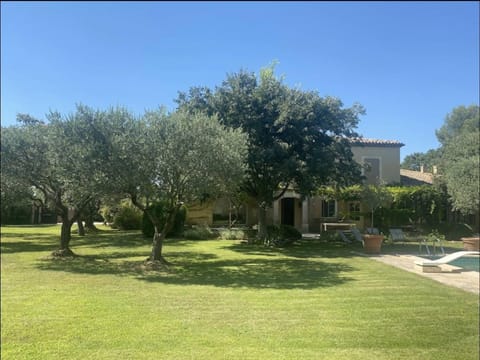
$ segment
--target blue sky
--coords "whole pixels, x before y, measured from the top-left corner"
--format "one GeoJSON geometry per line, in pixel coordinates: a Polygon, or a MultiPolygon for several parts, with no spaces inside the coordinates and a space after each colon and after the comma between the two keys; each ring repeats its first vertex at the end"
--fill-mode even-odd
{"type": "Polygon", "coordinates": [[[27,113],[42,119],[50,109],[70,114],[79,102],[97,108],[122,105],[139,114],[162,105],[173,111],[178,91],[185,91],[192,86],[217,86],[231,73],[244,69],[256,72],[277,59],[276,75],[284,75],[286,84],[340,98],[347,108],[357,101],[367,109],[357,130],[365,137],[398,140],[406,144],[401,151],[401,157],[439,147],[434,133],[443,123],[446,115],[456,106],[479,104],[479,2],[42,2],[1,2],[1,126],[13,124],[17,113],[27,113]]]}

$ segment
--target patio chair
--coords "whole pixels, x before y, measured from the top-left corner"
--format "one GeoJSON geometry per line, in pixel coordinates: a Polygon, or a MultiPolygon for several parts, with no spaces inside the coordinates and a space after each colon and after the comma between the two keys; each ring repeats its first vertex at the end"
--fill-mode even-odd
{"type": "Polygon", "coordinates": [[[352,242],[351,240],[347,238],[346,234],[341,230],[337,230],[337,235],[338,233],[344,243],[349,244],[353,243],[352,242]]]}
{"type": "Polygon", "coordinates": [[[356,241],[358,241],[362,243],[363,245],[363,240],[362,236],[360,232],[357,228],[352,228],[352,230],[351,231],[356,241]]]}
{"type": "Polygon", "coordinates": [[[404,242],[406,241],[406,237],[402,230],[397,228],[390,228],[389,230],[391,239],[393,243],[398,242],[404,242]]]}
{"type": "Polygon", "coordinates": [[[378,228],[370,227],[366,229],[367,234],[375,235],[379,235],[380,234],[378,228]]]}

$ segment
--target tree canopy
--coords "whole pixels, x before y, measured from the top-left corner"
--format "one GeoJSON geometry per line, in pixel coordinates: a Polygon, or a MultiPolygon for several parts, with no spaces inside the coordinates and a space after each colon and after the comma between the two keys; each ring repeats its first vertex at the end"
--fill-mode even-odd
{"type": "Polygon", "coordinates": [[[468,107],[460,106],[452,110],[452,112],[446,116],[445,123],[436,133],[439,141],[442,145],[442,163],[444,178],[448,193],[454,209],[466,214],[474,214],[478,213],[480,205],[480,136],[479,127],[480,123],[479,110],[479,106],[473,105],[468,107]]]}
{"type": "Polygon", "coordinates": [[[1,146],[2,162],[2,175],[9,179],[14,179],[22,186],[29,186],[38,199],[50,203],[62,219],[62,228],[60,242],[60,247],[57,254],[72,255],[69,247],[71,227],[85,206],[99,193],[106,178],[102,176],[99,160],[104,155],[105,148],[95,129],[94,121],[101,114],[83,105],[78,105],[75,112],[67,116],[63,116],[56,112],[50,112],[47,116],[48,124],[25,114],[19,114],[18,118],[20,125],[6,128],[2,128],[2,142],[1,146]]]}
{"type": "Polygon", "coordinates": [[[119,109],[109,111],[106,116],[108,126],[104,129],[109,148],[109,161],[104,168],[110,179],[111,191],[128,196],[137,207],[145,213],[154,226],[154,236],[150,261],[165,261],[162,256],[162,248],[163,240],[173,224],[177,212],[183,202],[190,203],[201,200],[208,196],[215,197],[225,193],[229,189],[237,187],[243,176],[246,151],[246,139],[241,130],[230,129],[220,124],[216,117],[202,114],[190,114],[181,110],[168,115],[163,109],[146,112],[142,118],[136,119],[127,111],[119,109]],[[166,210],[166,215],[156,213],[151,206],[161,201],[166,210]]]}
{"type": "Polygon", "coordinates": [[[411,170],[420,171],[423,165],[424,172],[434,172],[433,168],[437,165],[437,170],[441,165],[442,149],[429,149],[426,153],[416,152],[412,154],[406,156],[401,164],[401,168],[411,170]]]}
{"type": "Polygon", "coordinates": [[[471,214],[478,214],[480,203],[480,177],[479,173],[480,143],[480,134],[479,130],[480,118],[479,105],[463,106],[455,107],[446,117],[443,126],[436,130],[436,136],[441,145],[438,149],[432,149],[424,153],[416,153],[406,156],[401,165],[402,168],[420,171],[420,166],[424,166],[427,171],[431,171],[434,165],[438,166],[438,172],[441,176],[436,179],[437,183],[445,185],[453,209],[466,215],[471,214]]]}
{"type": "Polygon", "coordinates": [[[322,97],[316,92],[290,88],[279,78],[274,75],[274,65],[261,70],[259,76],[244,70],[231,74],[213,91],[207,88],[191,88],[188,93],[180,93],[177,99],[178,108],[191,113],[202,112],[208,114],[216,114],[221,122],[229,127],[242,129],[248,136],[248,151],[246,176],[242,188],[245,192],[257,202],[259,209],[259,228],[261,233],[266,209],[290,187],[304,195],[310,194],[321,185],[329,183],[348,184],[360,180],[360,167],[354,160],[347,138],[355,135],[354,130],[364,109],[357,104],[349,108],[343,108],[343,104],[339,99],[331,97],[322,97]]]}

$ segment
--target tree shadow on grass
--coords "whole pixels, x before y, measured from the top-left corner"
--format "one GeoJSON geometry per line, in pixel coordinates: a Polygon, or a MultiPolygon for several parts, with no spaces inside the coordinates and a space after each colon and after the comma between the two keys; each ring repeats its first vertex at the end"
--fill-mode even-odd
{"type": "Polygon", "coordinates": [[[188,264],[180,268],[173,275],[165,276],[161,274],[142,274],[141,279],[150,282],[160,282],[169,284],[188,285],[211,285],[219,287],[227,287],[286,289],[309,289],[339,285],[353,280],[343,274],[354,270],[354,268],[346,264],[325,262],[300,259],[260,259],[227,260],[222,260],[188,264]]]}
{"type": "Polygon", "coordinates": [[[9,253],[28,252],[34,252],[51,251],[55,249],[58,245],[59,237],[55,235],[49,234],[22,234],[6,233],[2,233],[1,237],[2,237],[0,244],[1,246],[1,253],[5,254],[9,253]]]}
{"type": "Polygon", "coordinates": [[[4,254],[16,253],[25,252],[35,252],[52,251],[59,247],[51,242],[47,243],[32,242],[26,241],[20,241],[16,242],[9,241],[11,242],[1,242],[1,253],[4,254]]]}
{"type": "MultiPolygon", "coordinates": [[[[91,233],[81,237],[75,234],[72,238],[71,245],[72,249],[79,247],[89,247],[93,248],[108,247],[128,247],[126,248],[145,246],[151,246],[153,238],[144,236],[140,230],[132,231],[128,231],[112,229],[102,229],[97,232],[91,233]]],[[[183,245],[186,243],[190,243],[191,241],[182,239],[172,238],[168,238],[163,241],[166,246],[174,246],[183,245]]]]}
{"type": "Polygon", "coordinates": [[[102,255],[77,257],[69,260],[59,260],[45,259],[37,262],[37,267],[42,270],[57,271],[96,275],[109,275],[133,277],[141,281],[185,286],[192,285],[200,285],[236,288],[261,288],[284,289],[309,289],[339,285],[353,280],[345,274],[354,270],[352,266],[344,263],[302,259],[247,258],[239,259],[220,259],[214,254],[190,252],[170,252],[167,259],[175,265],[161,271],[152,271],[144,266],[141,257],[145,257],[145,252],[120,252],[102,255]],[[118,261],[123,258],[127,260],[118,261]]]}
{"type": "Polygon", "coordinates": [[[74,235],[72,238],[71,243],[72,250],[78,247],[87,247],[96,248],[113,246],[114,247],[138,247],[147,245],[151,243],[151,239],[145,238],[140,231],[125,231],[115,230],[100,230],[96,232],[89,233],[85,236],[74,235]]]}
{"type": "Polygon", "coordinates": [[[283,247],[266,247],[262,245],[254,244],[248,244],[244,242],[240,242],[224,247],[230,250],[248,255],[275,256],[280,254],[284,256],[302,259],[311,258],[346,258],[356,256],[351,251],[359,251],[363,248],[360,243],[346,244],[342,242],[330,242],[310,240],[301,240],[289,246],[283,247]]]}

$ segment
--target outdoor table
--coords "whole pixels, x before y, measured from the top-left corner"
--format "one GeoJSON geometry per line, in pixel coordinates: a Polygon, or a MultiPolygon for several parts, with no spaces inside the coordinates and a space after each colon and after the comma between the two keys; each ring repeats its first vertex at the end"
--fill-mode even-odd
{"type": "Polygon", "coordinates": [[[348,230],[353,228],[357,226],[356,225],[355,223],[322,223],[322,229],[323,231],[327,231],[329,227],[341,229],[346,229],[348,230]]]}

